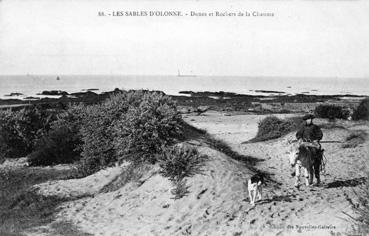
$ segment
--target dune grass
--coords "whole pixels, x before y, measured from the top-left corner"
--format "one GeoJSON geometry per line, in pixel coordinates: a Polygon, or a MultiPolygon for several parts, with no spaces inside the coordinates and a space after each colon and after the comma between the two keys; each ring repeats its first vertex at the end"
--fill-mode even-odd
{"type": "Polygon", "coordinates": [[[368,135],[365,131],[361,130],[355,130],[357,131],[353,131],[350,135],[346,137],[345,141],[346,142],[342,144],[343,149],[344,148],[354,148],[361,144],[363,144],[366,140],[368,135]]]}
{"type": "Polygon", "coordinates": [[[31,186],[50,180],[65,179],[69,177],[72,174],[70,170],[57,170],[49,168],[24,168],[11,169],[4,172],[4,170],[0,169],[1,174],[0,185],[0,235],[9,235],[13,236],[24,235],[24,232],[30,230],[31,228],[47,224],[53,221],[57,206],[67,199],[60,199],[56,197],[47,197],[39,195],[33,190],[29,190],[31,186]]]}
{"type": "Polygon", "coordinates": [[[115,191],[123,187],[128,183],[132,182],[137,184],[142,186],[143,182],[139,180],[146,175],[144,174],[150,173],[150,175],[154,175],[157,171],[154,170],[154,165],[149,164],[145,163],[130,163],[129,165],[125,167],[123,171],[113,180],[102,188],[99,193],[104,193],[111,192],[115,191]]]}
{"type": "Polygon", "coordinates": [[[60,221],[51,224],[51,227],[53,231],[53,234],[58,235],[63,235],[80,236],[93,236],[93,234],[82,232],[74,225],[70,222],[66,221],[60,221]]]}
{"type": "Polygon", "coordinates": [[[352,215],[345,213],[348,217],[348,221],[352,224],[352,230],[351,230],[353,235],[369,235],[369,180],[369,165],[366,165],[366,171],[367,169],[366,177],[362,179],[362,183],[357,187],[359,188],[353,190],[355,196],[355,200],[351,199],[350,198],[349,202],[355,214],[356,215],[352,215]]]}

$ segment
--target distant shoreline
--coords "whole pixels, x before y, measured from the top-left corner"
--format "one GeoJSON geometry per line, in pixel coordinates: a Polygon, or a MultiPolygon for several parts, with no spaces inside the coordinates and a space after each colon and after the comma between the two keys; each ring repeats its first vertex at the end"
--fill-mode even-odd
{"type": "Polygon", "coordinates": [[[13,98],[38,97],[42,98],[42,95],[36,95],[44,90],[61,90],[69,93],[82,92],[89,89],[98,93],[107,92],[118,88],[126,90],[133,89],[137,89],[160,90],[169,95],[176,96],[181,91],[204,92],[209,91],[213,92],[222,91],[244,95],[295,95],[301,93],[317,95],[369,95],[369,89],[364,85],[369,82],[369,78],[325,78],[319,79],[303,77],[297,77],[237,76],[208,76],[198,75],[195,77],[179,77],[175,75],[68,75],[12,75],[10,76],[0,76],[0,98],[13,98]],[[16,95],[20,93],[24,95],[16,96],[6,97],[3,95],[16,95]]]}
{"type": "MultiPolygon", "coordinates": [[[[187,107],[187,111],[193,111],[201,107],[208,107],[214,110],[223,111],[237,111],[261,113],[269,112],[282,113],[308,112],[319,104],[329,103],[345,107],[349,109],[354,109],[360,101],[369,96],[347,94],[345,95],[322,95],[300,94],[290,95],[278,93],[274,93],[278,91],[268,91],[270,95],[257,95],[241,94],[221,91],[215,92],[206,91],[202,92],[184,91],[180,91],[178,95],[169,95],[177,104],[180,109],[187,107]]],[[[44,91],[39,94],[46,96],[42,98],[29,97],[29,99],[20,99],[14,98],[4,99],[0,99],[0,109],[20,109],[27,106],[41,104],[46,104],[51,107],[56,106],[65,106],[71,103],[95,104],[104,100],[113,94],[124,90],[117,89],[107,92],[96,93],[97,89],[86,89],[85,91],[73,93],[69,93],[61,90],[44,91]]],[[[162,91],[155,91],[162,93],[162,91]]]]}

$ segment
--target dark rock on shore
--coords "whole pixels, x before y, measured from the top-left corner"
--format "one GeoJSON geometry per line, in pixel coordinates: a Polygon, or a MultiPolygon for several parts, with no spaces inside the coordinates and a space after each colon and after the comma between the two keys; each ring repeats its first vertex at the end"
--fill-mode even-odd
{"type": "Polygon", "coordinates": [[[88,92],[81,92],[71,93],[70,95],[77,97],[88,96],[95,96],[99,95],[91,91],[86,91],[88,92]]]}
{"type": "Polygon", "coordinates": [[[92,88],[88,89],[82,89],[82,91],[97,91],[100,89],[95,88],[92,88]]]}
{"type": "Polygon", "coordinates": [[[260,93],[274,93],[281,94],[286,93],[281,91],[266,90],[255,90],[255,92],[260,93]]]}
{"type": "Polygon", "coordinates": [[[5,96],[10,96],[8,97],[15,96],[19,96],[24,95],[22,93],[14,92],[12,92],[12,93],[4,95],[5,96]]]}
{"type": "Polygon", "coordinates": [[[47,91],[47,90],[45,91],[41,91],[43,92],[36,94],[39,95],[54,96],[67,95],[69,94],[65,91],[57,90],[53,90],[47,91]]]}
{"type": "Polygon", "coordinates": [[[40,98],[39,97],[35,97],[29,96],[30,97],[25,97],[24,100],[39,100],[40,98]]]}

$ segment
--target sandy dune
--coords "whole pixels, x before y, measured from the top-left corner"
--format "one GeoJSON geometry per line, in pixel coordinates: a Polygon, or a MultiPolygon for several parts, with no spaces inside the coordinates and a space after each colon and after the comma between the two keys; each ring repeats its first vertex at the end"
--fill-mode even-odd
{"type": "MultiPolygon", "coordinates": [[[[340,144],[324,144],[327,163],[326,174],[322,179],[324,187],[302,187],[300,191],[294,189],[286,153],[288,148],[287,141],[294,134],[272,141],[250,144],[240,144],[256,135],[257,122],[264,117],[249,115],[227,116],[211,112],[201,116],[186,117],[187,121],[197,127],[205,129],[214,136],[225,141],[236,151],[243,155],[249,155],[263,160],[256,165],[257,169],[269,172],[275,182],[270,182],[264,191],[265,195],[263,200],[253,207],[248,203],[246,181],[253,173],[247,166],[200,142],[199,152],[210,156],[202,174],[188,179],[190,195],[178,200],[173,200],[170,191],[172,187],[170,182],[158,174],[156,166],[136,183],[130,183],[115,191],[101,194],[100,189],[115,178],[123,169],[119,167],[111,168],[83,179],[49,182],[37,186],[39,193],[46,195],[81,196],[78,200],[70,201],[60,206],[61,211],[57,214],[57,221],[70,221],[84,232],[96,235],[296,235],[331,235],[338,232],[346,232],[350,227],[350,222],[343,219],[345,216],[342,211],[352,214],[348,201],[353,197],[352,190],[364,175],[362,167],[368,160],[369,147],[368,142],[354,149],[343,149],[340,144]]],[[[348,129],[323,130],[325,140],[342,140],[350,133],[348,129]]],[[[369,131],[368,123],[348,128],[369,131]]],[[[47,234],[47,226],[42,228],[43,235],[52,235],[52,230],[47,234]]],[[[31,235],[38,235],[36,230],[31,235]]]]}

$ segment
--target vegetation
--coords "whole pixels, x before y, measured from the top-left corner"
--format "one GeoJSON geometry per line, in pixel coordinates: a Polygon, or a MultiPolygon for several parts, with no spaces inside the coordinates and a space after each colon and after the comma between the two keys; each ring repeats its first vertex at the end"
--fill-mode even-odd
{"type": "Polygon", "coordinates": [[[104,193],[108,192],[112,192],[118,190],[130,182],[132,183],[136,183],[137,185],[141,185],[145,182],[139,180],[146,175],[152,175],[157,173],[157,170],[153,165],[149,164],[141,163],[139,164],[131,163],[125,167],[124,168],[120,174],[112,181],[101,189],[100,192],[104,193]]]}
{"type": "MultiPolygon", "coordinates": [[[[21,110],[0,112],[0,148],[3,153],[2,158],[28,156],[28,162],[32,165],[52,165],[60,163],[69,163],[77,161],[79,167],[77,175],[74,169],[65,174],[51,169],[44,171],[35,167],[22,168],[6,173],[0,173],[7,181],[0,181],[0,199],[2,203],[0,207],[0,235],[16,235],[28,228],[47,223],[52,221],[57,205],[66,199],[61,199],[40,196],[32,191],[28,191],[29,186],[49,180],[62,178],[79,177],[85,176],[117,162],[129,161],[131,164],[124,175],[112,184],[106,187],[103,191],[109,191],[120,186],[128,181],[137,180],[152,168],[151,164],[157,162],[160,156],[161,163],[166,163],[164,157],[170,157],[177,162],[176,166],[185,168],[185,175],[180,176],[176,195],[180,196],[184,192],[180,189],[185,186],[184,176],[188,177],[198,170],[197,165],[202,158],[192,149],[179,152],[181,159],[174,159],[173,155],[179,153],[169,151],[168,147],[173,145],[182,135],[183,124],[174,102],[162,93],[143,91],[132,91],[113,94],[110,98],[100,104],[67,106],[62,109],[41,109],[37,107],[25,108],[21,110]]],[[[54,231],[69,224],[56,225],[54,231]]]]}
{"type": "Polygon", "coordinates": [[[368,235],[369,233],[369,180],[369,172],[367,172],[366,182],[365,180],[361,186],[356,190],[354,190],[354,192],[356,196],[356,200],[355,202],[351,201],[350,202],[353,209],[355,213],[355,216],[350,215],[346,214],[354,221],[353,232],[355,234],[364,235],[368,235]]]}
{"type": "Polygon", "coordinates": [[[69,126],[61,126],[59,127],[55,127],[50,130],[47,135],[40,138],[36,144],[35,151],[30,154],[28,158],[29,165],[35,166],[52,165],[63,163],[72,163],[75,161],[80,159],[80,153],[77,148],[81,144],[80,140],[75,134],[69,126]]]}
{"type": "Polygon", "coordinates": [[[173,144],[177,137],[181,136],[181,118],[174,103],[171,99],[162,93],[142,91],[121,92],[115,95],[102,104],[87,107],[86,114],[82,120],[81,132],[83,144],[82,145],[82,152],[81,169],[85,174],[89,174],[109,165],[127,160],[136,163],[156,163],[156,155],[162,152],[162,146],[167,146],[173,144]]]}
{"type": "MultiPolygon", "coordinates": [[[[181,128],[182,119],[180,115],[177,111],[175,104],[170,98],[160,93],[145,93],[141,92],[132,93],[133,98],[127,97],[127,101],[132,100],[131,104],[125,114],[115,123],[114,130],[116,137],[114,141],[115,147],[121,160],[127,160],[135,162],[147,162],[154,163],[157,161],[155,155],[156,154],[161,152],[163,146],[168,146],[174,144],[176,139],[180,137],[183,132],[181,128]]],[[[120,99],[119,97],[114,99],[120,99]]]]}
{"type": "Polygon", "coordinates": [[[357,108],[354,112],[352,116],[352,119],[355,120],[369,120],[369,98],[365,98],[367,99],[362,100],[358,107],[357,108]]]}
{"type": "Polygon", "coordinates": [[[185,196],[189,193],[189,186],[187,185],[187,181],[184,179],[174,182],[172,182],[174,186],[175,187],[171,190],[171,194],[175,197],[172,198],[176,200],[181,198],[185,196]]]}
{"type": "MultiPolygon", "coordinates": [[[[47,181],[68,178],[72,172],[68,170],[42,169],[32,167],[28,168],[21,168],[5,171],[4,169],[0,169],[0,223],[0,235],[23,235],[22,231],[52,222],[58,204],[66,200],[53,197],[47,197],[41,196],[29,190],[31,186],[47,181]]],[[[64,236],[68,234],[60,234],[64,236]]]]}
{"type": "Polygon", "coordinates": [[[337,119],[348,119],[349,115],[350,117],[350,113],[349,111],[344,109],[340,106],[332,105],[327,105],[329,104],[325,105],[320,105],[315,108],[315,115],[320,118],[327,118],[332,120],[337,119]]]}
{"type": "Polygon", "coordinates": [[[165,148],[161,155],[159,155],[159,164],[161,168],[160,172],[163,176],[168,178],[172,182],[175,187],[172,191],[175,197],[173,198],[177,199],[181,198],[188,193],[188,187],[185,178],[190,177],[196,174],[201,173],[203,166],[208,157],[199,154],[199,152],[195,148],[185,145],[181,146],[174,146],[169,148],[165,148]]]}
{"type": "Polygon", "coordinates": [[[353,132],[348,136],[346,137],[345,141],[346,142],[342,144],[343,149],[344,148],[354,148],[358,146],[359,145],[364,143],[367,137],[367,133],[365,131],[361,130],[358,130],[353,132]]]}
{"type": "Polygon", "coordinates": [[[0,111],[0,149],[2,158],[16,158],[26,156],[34,150],[38,139],[39,139],[47,133],[51,126],[52,122],[56,119],[57,111],[53,110],[43,109],[39,106],[32,106],[15,112],[7,111],[0,111]]]}
{"type": "Polygon", "coordinates": [[[256,142],[269,140],[281,137],[287,134],[292,131],[296,130],[302,123],[302,118],[298,117],[295,117],[283,120],[275,116],[267,116],[267,117],[260,121],[258,125],[258,132],[255,138],[254,138],[249,142],[256,142]]]}
{"type": "Polygon", "coordinates": [[[155,163],[157,154],[161,153],[162,147],[173,145],[182,134],[182,120],[174,102],[162,92],[151,92],[143,90],[137,91],[115,91],[110,97],[100,104],[62,106],[55,108],[36,106],[26,107],[19,111],[0,111],[0,159],[20,157],[29,155],[29,161],[31,165],[51,165],[79,161],[80,176],[84,176],[95,172],[107,166],[127,160],[136,163],[155,163]]]}
{"type": "Polygon", "coordinates": [[[28,157],[30,165],[53,165],[63,163],[71,163],[80,159],[80,155],[82,142],[80,131],[81,123],[84,112],[84,106],[80,105],[68,106],[67,110],[59,111],[54,120],[49,124],[49,129],[44,131],[43,135],[35,140],[35,144],[32,153],[28,157]]]}

